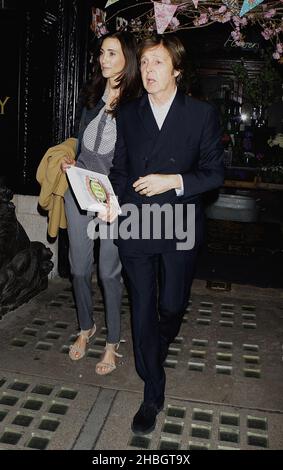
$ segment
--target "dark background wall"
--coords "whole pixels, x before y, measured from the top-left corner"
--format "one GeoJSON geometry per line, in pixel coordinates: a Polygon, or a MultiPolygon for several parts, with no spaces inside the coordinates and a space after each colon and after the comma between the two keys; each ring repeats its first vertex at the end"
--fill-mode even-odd
{"type": "Polygon", "coordinates": [[[35,180],[35,173],[39,162],[47,148],[63,140],[71,134],[74,121],[75,105],[79,89],[87,75],[91,8],[89,0],[67,0],[7,1],[3,0],[0,4],[0,31],[1,57],[0,100],[6,103],[0,118],[1,149],[0,160],[0,176],[13,191],[24,194],[38,194],[39,188],[35,180]]]}
{"type": "Polygon", "coordinates": [[[20,37],[20,24],[19,19],[15,11],[7,10],[0,10],[0,37],[1,51],[0,98],[1,102],[0,117],[1,152],[0,156],[1,174],[12,174],[16,166],[16,160],[19,149],[19,128],[18,124],[19,118],[19,98],[18,94],[20,67],[19,59],[20,37]]]}

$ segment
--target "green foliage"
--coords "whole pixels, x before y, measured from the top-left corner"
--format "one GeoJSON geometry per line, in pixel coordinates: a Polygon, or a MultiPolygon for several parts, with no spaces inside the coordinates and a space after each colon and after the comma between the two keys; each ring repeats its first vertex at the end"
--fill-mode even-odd
{"type": "Polygon", "coordinates": [[[278,91],[280,88],[279,86],[282,80],[280,74],[274,65],[274,63],[268,53],[264,57],[263,66],[260,71],[256,76],[251,76],[246,69],[244,63],[235,64],[232,68],[235,75],[243,86],[243,101],[252,105],[253,106],[260,106],[267,107],[269,106],[280,98],[278,91]]]}

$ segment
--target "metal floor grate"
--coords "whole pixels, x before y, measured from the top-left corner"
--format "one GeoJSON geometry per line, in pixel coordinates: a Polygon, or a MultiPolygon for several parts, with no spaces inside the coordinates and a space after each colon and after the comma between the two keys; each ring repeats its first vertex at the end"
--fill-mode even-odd
{"type": "MultiPolygon", "coordinates": [[[[218,449],[249,450],[272,449],[280,448],[280,443],[283,433],[283,423],[282,414],[278,415],[266,412],[246,409],[234,408],[230,406],[179,401],[167,399],[164,411],[159,414],[156,430],[147,436],[138,436],[129,431],[126,435],[121,433],[118,437],[114,449],[136,449],[185,450],[213,450],[218,449]]],[[[113,449],[113,445],[106,441],[111,429],[117,429],[119,419],[123,423],[126,403],[129,399],[126,392],[120,392],[95,449],[113,449]]],[[[138,402],[135,410],[132,406],[130,412],[126,412],[129,424],[138,406],[138,402]]]]}
{"type": "MultiPolygon", "coordinates": [[[[125,293],[123,297],[122,331],[121,358],[115,371],[107,377],[97,376],[93,370],[104,348],[107,333],[104,320],[104,308],[101,294],[94,283],[95,313],[98,333],[90,342],[85,357],[80,361],[71,361],[68,355],[69,346],[75,339],[77,331],[75,308],[68,281],[60,279],[50,282],[49,289],[15,311],[6,315],[0,323],[1,364],[0,373],[0,448],[71,449],[83,428],[95,404],[98,391],[104,390],[113,391],[111,400],[104,402],[105,410],[95,448],[132,449],[136,448],[163,449],[224,449],[228,448],[247,449],[264,449],[283,448],[282,418],[283,406],[283,319],[282,298],[276,290],[268,295],[268,290],[236,287],[229,292],[207,290],[204,283],[193,286],[191,300],[178,336],[171,345],[165,365],[167,378],[165,411],[160,414],[156,431],[151,436],[137,437],[130,432],[131,419],[139,407],[138,394],[142,393],[143,385],[135,371],[131,337],[129,300],[125,293]],[[18,375],[11,371],[22,371],[18,375]]],[[[87,446],[92,446],[92,429],[97,420],[100,405],[94,415],[87,446]]]]}
{"type": "Polygon", "coordinates": [[[44,380],[40,381],[35,381],[34,377],[7,374],[0,379],[0,449],[38,449],[43,450],[48,449],[71,448],[84,422],[97,394],[98,390],[75,384],[62,385],[58,382],[44,380]]]}

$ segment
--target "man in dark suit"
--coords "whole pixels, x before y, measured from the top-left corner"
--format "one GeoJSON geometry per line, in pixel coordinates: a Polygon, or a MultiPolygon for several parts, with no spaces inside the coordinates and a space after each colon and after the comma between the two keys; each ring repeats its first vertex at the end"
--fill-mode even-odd
{"type": "MultiPolygon", "coordinates": [[[[136,209],[132,224],[132,236],[125,231],[126,215],[119,216],[119,237],[117,241],[121,261],[128,280],[132,305],[134,350],[137,371],[144,382],[144,400],[132,423],[132,430],[139,434],[146,434],[154,429],[158,412],[163,408],[165,388],[165,374],[163,365],[171,342],[179,332],[184,312],[188,304],[198,251],[203,235],[203,220],[202,193],[220,186],[223,181],[223,155],[220,130],[216,113],[213,107],[206,103],[195,100],[178,90],[178,84],[181,80],[186,59],[185,48],[174,34],[147,39],[141,44],[139,52],[142,81],[146,92],[142,97],[121,107],[117,120],[117,142],[110,178],[121,205],[129,209],[129,203],[136,209]],[[145,208],[152,209],[153,221],[158,217],[160,221],[159,232],[148,226],[145,208]],[[170,226],[175,230],[173,236],[167,236],[170,226]],[[186,240],[181,243],[177,233],[182,233],[186,240]],[[163,214],[157,214],[157,209],[165,207],[163,214]],[[185,224],[180,232],[180,225],[185,224]]],[[[111,223],[117,217],[111,207],[107,216],[99,215],[111,223]]]]}

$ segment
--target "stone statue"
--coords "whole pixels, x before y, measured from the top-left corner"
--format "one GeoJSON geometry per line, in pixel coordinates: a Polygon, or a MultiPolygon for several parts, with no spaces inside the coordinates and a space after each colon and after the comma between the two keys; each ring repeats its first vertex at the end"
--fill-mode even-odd
{"type": "Polygon", "coordinates": [[[51,260],[52,252],[40,242],[31,242],[22,226],[17,220],[15,213],[15,207],[11,200],[13,196],[13,192],[4,186],[0,185],[0,318],[7,312],[16,308],[47,287],[48,283],[48,274],[53,269],[53,264],[51,260]]]}

